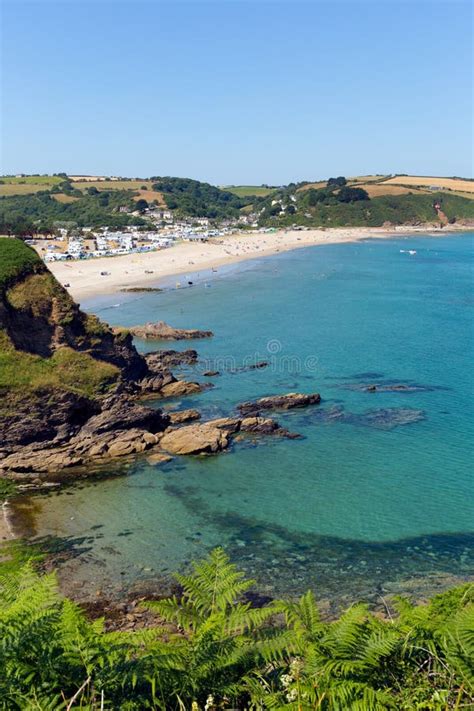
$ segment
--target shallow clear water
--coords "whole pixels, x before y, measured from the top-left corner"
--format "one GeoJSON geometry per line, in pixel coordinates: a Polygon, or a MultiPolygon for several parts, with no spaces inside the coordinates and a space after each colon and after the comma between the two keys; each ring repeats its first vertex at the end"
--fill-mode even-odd
{"type": "MultiPolygon", "coordinates": [[[[300,593],[310,586],[322,597],[375,599],[382,592],[410,590],[423,594],[471,575],[474,520],[472,502],[473,408],[473,234],[433,238],[419,236],[302,249],[223,270],[206,280],[193,275],[194,287],[157,293],[116,295],[85,304],[112,324],[128,325],[162,319],[177,326],[213,329],[215,337],[206,341],[167,343],[165,347],[196,348],[202,360],[193,376],[215,367],[221,371],[213,389],[180,401],[180,407],[196,406],[209,417],[231,414],[238,402],[288,391],[321,392],[321,406],[275,415],[276,419],[305,438],[296,441],[269,437],[256,443],[235,443],[228,453],[206,458],[179,458],[162,467],[151,466],[143,459],[131,464],[125,477],[86,483],[34,501],[34,533],[66,538],[78,555],[62,569],[85,594],[100,587],[111,592],[161,578],[219,543],[258,581],[260,590],[271,595],[300,593]],[[408,392],[366,392],[360,385],[399,383],[415,386],[408,392]],[[238,371],[239,365],[257,360],[269,360],[267,369],[238,371]],[[399,251],[415,248],[416,256],[399,251]]],[[[138,344],[153,351],[158,345],[138,344]]]]}

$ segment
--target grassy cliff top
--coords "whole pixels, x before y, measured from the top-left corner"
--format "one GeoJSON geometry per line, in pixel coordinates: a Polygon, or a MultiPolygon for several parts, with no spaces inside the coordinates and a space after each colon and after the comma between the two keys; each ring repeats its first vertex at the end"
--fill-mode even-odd
{"type": "Polygon", "coordinates": [[[0,291],[4,290],[15,280],[40,271],[45,269],[43,262],[36,252],[29,246],[20,240],[9,238],[0,238],[0,291]]]}
{"type": "MultiPolygon", "coordinates": [[[[105,394],[116,382],[119,375],[119,369],[113,365],[93,358],[90,354],[77,351],[69,347],[58,348],[49,359],[15,349],[6,333],[0,329],[0,399],[8,394],[21,394],[24,398],[36,391],[51,389],[65,390],[92,398],[105,394]]],[[[5,401],[0,407],[0,411],[9,404],[5,401]]]]}

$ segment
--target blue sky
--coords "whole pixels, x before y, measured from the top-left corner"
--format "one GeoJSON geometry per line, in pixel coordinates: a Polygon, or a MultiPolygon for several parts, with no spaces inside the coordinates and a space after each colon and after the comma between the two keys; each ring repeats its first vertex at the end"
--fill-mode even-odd
{"type": "Polygon", "coordinates": [[[2,140],[1,173],[58,172],[137,176],[174,175],[193,177],[219,184],[262,183],[276,184],[340,175],[395,172],[472,176],[472,19],[469,2],[462,0],[343,0],[321,1],[221,0],[212,2],[89,0],[3,0],[2,63],[2,140]]]}

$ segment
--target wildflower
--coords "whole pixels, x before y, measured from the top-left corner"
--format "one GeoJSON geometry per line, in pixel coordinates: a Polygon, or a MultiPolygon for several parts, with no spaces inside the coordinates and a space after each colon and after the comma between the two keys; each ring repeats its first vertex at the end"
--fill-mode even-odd
{"type": "Polygon", "coordinates": [[[214,697],[211,695],[210,694],[207,698],[204,709],[206,710],[204,711],[210,711],[214,706],[214,697]]]}

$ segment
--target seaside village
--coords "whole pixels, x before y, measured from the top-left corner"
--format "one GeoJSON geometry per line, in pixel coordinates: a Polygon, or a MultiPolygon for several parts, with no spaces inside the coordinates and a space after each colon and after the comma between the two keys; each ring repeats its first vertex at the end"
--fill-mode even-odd
{"type": "Polygon", "coordinates": [[[205,217],[175,218],[170,210],[151,208],[140,216],[147,218],[147,226],[131,226],[118,230],[107,227],[96,228],[58,225],[50,237],[32,237],[26,241],[38,251],[45,262],[84,259],[153,251],[168,248],[179,241],[202,242],[221,237],[242,227],[244,221],[247,228],[258,230],[258,224],[253,216],[238,220],[226,219],[217,223],[205,217]]]}

